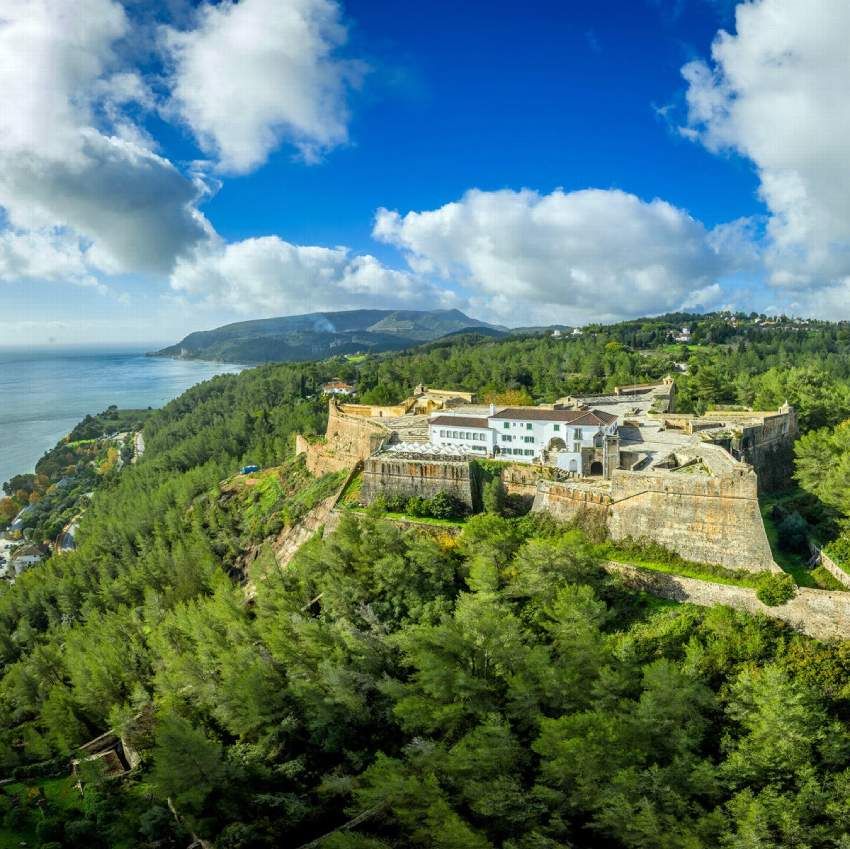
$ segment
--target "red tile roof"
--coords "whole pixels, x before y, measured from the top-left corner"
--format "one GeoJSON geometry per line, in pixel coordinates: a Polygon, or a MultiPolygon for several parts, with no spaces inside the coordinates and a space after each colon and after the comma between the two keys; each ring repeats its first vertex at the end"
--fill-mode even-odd
{"type": "Polygon", "coordinates": [[[491,418],[512,420],[535,421],[544,421],[563,422],[576,425],[601,426],[611,425],[618,418],[614,415],[598,410],[583,411],[579,410],[555,410],[525,407],[506,408],[496,412],[491,418]]]}
{"type": "Polygon", "coordinates": [[[433,418],[429,421],[429,425],[481,428],[485,429],[489,427],[488,420],[485,418],[462,416],[454,416],[444,415],[433,418]]]}

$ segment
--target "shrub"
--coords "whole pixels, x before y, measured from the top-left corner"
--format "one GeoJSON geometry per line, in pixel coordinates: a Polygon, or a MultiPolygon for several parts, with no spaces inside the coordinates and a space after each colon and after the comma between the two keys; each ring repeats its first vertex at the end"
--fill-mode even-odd
{"type": "Polygon", "coordinates": [[[825,549],[826,554],[842,568],[846,569],[850,569],[850,533],[844,533],[828,545],[825,549]]]}
{"type": "Polygon", "coordinates": [[[59,817],[48,815],[38,821],[36,825],[36,834],[42,845],[51,843],[55,841],[57,845],[61,846],[64,835],[64,826],[63,822],[59,817]]]}
{"type": "Polygon", "coordinates": [[[758,579],[757,595],[758,599],[767,606],[779,606],[784,604],[796,595],[796,585],[790,575],[786,574],[766,573],[758,579]]]}
{"type": "Polygon", "coordinates": [[[426,518],[449,519],[460,518],[468,514],[468,508],[461,500],[446,492],[440,491],[433,498],[427,499],[417,496],[406,497],[392,494],[388,495],[382,494],[375,498],[371,507],[378,512],[394,512],[417,518],[426,518]]]}
{"type": "Polygon", "coordinates": [[[808,523],[798,512],[794,511],[783,518],[777,526],[778,540],[779,546],[786,551],[801,553],[807,551],[808,539],[808,523]]]}
{"type": "Polygon", "coordinates": [[[68,758],[64,756],[60,756],[50,760],[29,764],[21,765],[13,769],[12,776],[17,780],[27,780],[40,778],[53,777],[68,773],[68,758]]]}
{"type": "Polygon", "coordinates": [[[427,500],[419,496],[412,496],[407,500],[404,511],[408,516],[419,517],[426,517],[430,515],[430,505],[427,500]]]}
{"type": "Polygon", "coordinates": [[[429,506],[430,514],[433,518],[442,519],[450,519],[463,517],[468,511],[467,505],[454,496],[444,491],[440,491],[430,501],[429,506]]]}
{"type": "Polygon", "coordinates": [[[500,476],[497,475],[484,485],[482,493],[483,511],[497,515],[503,515],[505,510],[506,496],[505,488],[500,476]]]}

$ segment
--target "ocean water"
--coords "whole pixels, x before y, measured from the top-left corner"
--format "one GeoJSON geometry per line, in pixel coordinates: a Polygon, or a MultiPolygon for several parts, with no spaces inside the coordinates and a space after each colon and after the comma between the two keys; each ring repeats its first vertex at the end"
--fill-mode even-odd
{"type": "Polygon", "coordinates": [[[32,471],[37,460],[86,415],[99,412],[114,404],[121,408],[160,407],[190,387],[215,375],[241,371],[243,366],[145,357],[139,350],[110,353],[100,350],[52,350],[0,349],[0,483],[19,473],[32,471]]]}

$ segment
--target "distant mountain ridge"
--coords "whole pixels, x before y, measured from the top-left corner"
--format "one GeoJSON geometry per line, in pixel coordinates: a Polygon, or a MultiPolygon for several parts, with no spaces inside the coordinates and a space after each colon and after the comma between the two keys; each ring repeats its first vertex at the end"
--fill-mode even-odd
{"type": "Polygon", "coordinates": [[[468,316],[456,309],[424,311],[414,310],[358,310],[322,312],[232,323],[212,330],[191,333],[178,343],[155,352],[153,356],[232,362],[246,364],[279,361],[321,360],[331,356],[402,349],[438,339],[449,334],[479,330],[501,332],[499,328],[468,316]]]}

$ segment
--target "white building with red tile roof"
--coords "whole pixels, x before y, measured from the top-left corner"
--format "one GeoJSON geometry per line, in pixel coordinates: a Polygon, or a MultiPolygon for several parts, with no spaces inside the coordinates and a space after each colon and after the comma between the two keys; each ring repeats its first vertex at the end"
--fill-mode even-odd
{"type": "Polygon", "coordinates": [[[462,447],[479,455],[526,463],[545,462],[578,474],[587,473],[592,464],[592,474],[603,474],[601,458],[598,467],[594,465],[596,456],[603,457],[606,440],[617,439],[618,427],[618,416],[599,410],[569,410],[534,407],[510,407],[497,410],[492,406],[487,416],[475,416],[459,413],[444,412],[429,419],[429,440],[431,444],[442,447],[462,447]],[[583,462],[583,452],[586,459],[593,455],[589,462],[583,462]]]}

